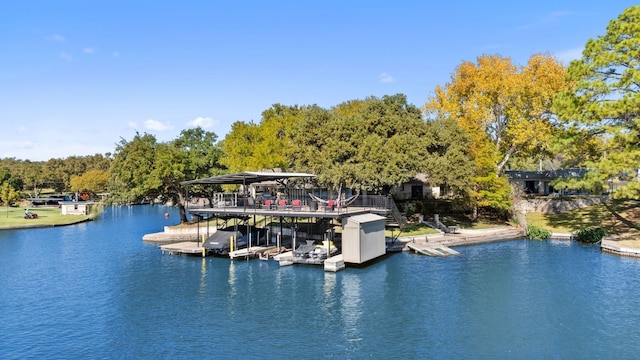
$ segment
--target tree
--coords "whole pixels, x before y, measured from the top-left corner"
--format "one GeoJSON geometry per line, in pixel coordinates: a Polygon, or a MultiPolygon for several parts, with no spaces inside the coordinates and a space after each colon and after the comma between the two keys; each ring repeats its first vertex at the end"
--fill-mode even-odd
{"type": "Polygon", "coordinates": [[[6,213],[8,218],[8,208],[12,203],[20,198],[19,193],[5,180],[2,184],[0,191],[0,199],[6,208],[7,212],[6,213]]]}
{"type": "Polygon", "coordinates": [[[99,170],[90,170],[79,176],[72,176],[70,180],[70,189],[73,191],[84,191],[97,192],[106,190],[108,188],[109,180],[109,174],[107,171],[99,170]]]}
{"type": "Polygon", "coordinates": [[[429,98],[423,109],[426,115],[432,118],[449,118],[456,119],[461,127],[469,136],[471,140],[470,153],[475,162],[473,182],[469,192],[475,218],[479,207],[490,207],[501,211],[510,208],[510,188],[506,179],[502,174],[503,170],[513,156],[536,156],[547,151],[554,131],[553,116],[551,112],[553,96],[566,87],[565,70],[555,59],[547,55],[535,55],[530,58],[527,65],[519,68],[511,63],[511,59],[498,56],[483,55],[477,59],[477,63],[463,62],[453,74],[451,82],[442,87],[436,87],[435,95],[429,98]]]}
{"type": "Polygon", "coordinates": [[[296,151],[293,141],[294,131],[300,124],[304,107],[275,104],[262,113],[262,118],[259,124],[239,122],[234,123],[230,132],[226,137],[222,145],[224,156],[221,160],[232,172],[278,168],[286,171],[292,166],[296,151]]]}
{"type": "MultiPolygon", "coordinates": [[[[621,15],[608,24],[605,34],[589,40],[584,48],[581,59],[572,61],[568,68],[568,78],[572,86],[556,96],[554,110],[567,128],[564,144],[567,152],[574,155],[569,158],[574,164],[593,169],[579,185],[590,189],[607,188],[608,180],[625,175],[635,175],[640,158],[640,7],[636,5],[625,9],[621,15]]],[[[640,197],[640,184],[636,181],[630,181],[627,186],[618,189],[617,196],[636,198],[640,197]]]]}
{"type": "Polygon", "coordinates": [[[554,95],[566,87],[564,67],[551,56],[538,54],[531,57],[527,65],[520,68],[512,64],[509,58],[485,55],[478,58],[477,63],[463,62],[452,76],[452,81],[443,88],[437,87],[435,93],[424,106],[424,111],[429,115],[434,115],[438,118],[448,117],[457,118],[462,127],[471,133],[482,135],[475,140],[475,147],[487,146],[484,137],[488,138],[492,144],[495,160],[496,173],[500,174],[513,154],[530,155],[546,150],[553,131],[551,107],[554,95]]]}
{"type": "Polygon", "coordinates": [[[471,180],[474,173],[474,163],[470,151],[471,137],[460,128],[456,120],[448,118],[446,119],[438,119],[427,122],[427,130],[424,139],[427,140],[426,145],[427,155],[424,167],[428,175],[429,182],[435,185],[442,185],[455,195],[459,195],[464,197],[468,197],[468,192],[472,184],[471,180]]]}
{"type": "Polygon", "coordinates": [[[179,207],[181,222],[187,222],[185,206],[186,198],[180,182],[218,174],[220,170],[219,160],[220,150],[215,143],[217,138],[215,134],[198,128],[183,130],[178,138],[168,143],[158,143],[153,135],[145,134],[141,136],[138,132],[132,141],[122,140],[116,150],[111,170],[111,190],[113,198],[117,201],[131,202],[146,198],[153,199],[160,198],[166,201],[170,201],[179,207]]]}
{"type": "Polygon", "coordinates": [[[386,192],[393,186],[401,184],[417,174],[426,155],[425,147],[421,145],[426,129],[419,109],[407,103],[406,95],[398,94],[392,96],[374,97],[342,103],[330,110],[312,106],[305,109],[303,120],[296,133],[295,144],[297,150],[295,162],[297,167],[317,174],[319,182],[334,189],[339,189],[344,186],[359,190],[370,190],[386,192]]]}
{"type": "Polygon", "coordinates": [[[238,172],[250,170],[256,170],[260,168],[254,156],[254,151],[253,146],[261,140],[259,134],[259,125],[252,123],[246,123],[239,121],[232,123],[231,130],[227,135],[221,145],[224,156],[219,161],[232,172],[238,172]]]}
{"type": "Polygon", "coordinates": [[[22,164],[20,177],[23,179],[23,188],[24,192],[33,191],[33,197],[39,197],[40,193],[42,190],[41,186],[45,183],[45,177],[42,170],[43,166],[41,162],[33,162],[26,160],[22,164]]]}
{"type": "Polygon", "coordinates": [[[180,182],[200,178],[218,175],[223,172],[223,168],[219,163],[222,152],[220,148],[216,143],[217,135],[212,132],[205,131],[199,127],[183,130],[176,139],[166,144],[160,144],[157,149],[154,169],[151,175],[161,182],[161,194],[178,206],[181,222],[187,222],[185,205],[186,199],[180,182]]]}
{"type": "Polygon", "coordinates": [[[154,135],[145,133],[141,136],[137,131],[134,137],[130,142],[123,139],[117,144],[111,169],[110,188],[113,201],[127,203],[140,201],[146,197],[158,195],[159,183],[151,175],[155,165],[155,154],[157,146],[157,141],[154,135]]]}

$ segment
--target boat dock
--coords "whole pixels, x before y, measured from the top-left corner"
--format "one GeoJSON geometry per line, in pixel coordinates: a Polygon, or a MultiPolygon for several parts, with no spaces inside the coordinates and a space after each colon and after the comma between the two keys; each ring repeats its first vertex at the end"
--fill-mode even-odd
{"type": "Polygon", "coordinates": [[[202,254],[203,258],[206,254],[205,249],[201,246],[202,242],[192,241],[185,241],[187,242],[170,243],[172,244],[161,245],[160,248],[163,254],[166,253],[170,255],[197,255],[202,254]]]}
{"type": "Polygon", "coordinates": [[[280,266],[287,266],[295,264],[318,265],[323,265],[324,271],[336,272],[345,269],[346,266],[344,262],[344,259],[342,254],[335,255],[327,259],[315,258],[308,258],[295,256],[292,250],[284,253],[279,254],[273,257],[273,259],[279,262],[280,266]]]}
{"type": "Polygon", "coordinates": [[[439,244],[415,243],[408,243],[407,246],[410,249],[418,253],[429,256],[444,257],[452,255],[458,256],[461,254],[445,245],[439,244]]]}
{"type": "Polygon", "coordinates": [[[277,246],[253,246],[249,248],[244,248],[237,250],[229,252],[230,259],[246,259],[259,257],[260,259],[265,260],[269,258],[269,256],[273,256],[274,253],[278,253],[277,246]]]}

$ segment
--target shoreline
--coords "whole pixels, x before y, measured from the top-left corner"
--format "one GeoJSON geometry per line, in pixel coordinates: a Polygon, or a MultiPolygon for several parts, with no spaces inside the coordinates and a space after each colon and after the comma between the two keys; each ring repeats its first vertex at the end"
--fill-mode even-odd
{"type": "Polygon", "coordinates": [[[77,220],[68,223],[52,224],[42,223],[19,225],[14,225],[0,226],[0,231],[5,230],[17,230],[36,229],[41,228],[58,227],[65,226],[74,225],[94,220],[94,218],[90,217],[89,218],[77,220]]]}

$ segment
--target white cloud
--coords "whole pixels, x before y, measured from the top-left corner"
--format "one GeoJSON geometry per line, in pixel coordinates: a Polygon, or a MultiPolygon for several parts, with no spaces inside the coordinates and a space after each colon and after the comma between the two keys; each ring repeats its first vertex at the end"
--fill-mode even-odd
{"type": "Polygon", "coordinates": [[[193,127],[200,127],[204,128],[204,129],[213,127],[213,126],[218,124],[219,123],[212,118],[208,117],[198,117],[193,120],[188,122],[187,121],[187,125],[193,127]]]}
{"type": "Polygon", "coordinates": [[[67,61],[72,61],[73,59],[72,55],[69,54],[65,52],[60,52],[59,54],[60,58],[61,58],[67,61]]]}
{"type": "Polygon", "coordinates": [[[555,57],[565,65],[567,65],[573,60],[580,59],[582,56],[583,47],[576,47],[578,48],[574,48],[568,49],[558,52],[555,53],[555,57]]]}
{"type": "Polygon", "coordinates": [[[94,54],[96,49],[87,47],[82,50],[84,52],[82,53],[89,54],[94,54]]]}
{"type": "Polygon", "coordinates": [[[385,72],[384,72],[379,75],[378,76],[379,81],[382,83],[391,83],[395,82],[395,78],[394,78],[389,74],[385,72]]]}
{"type": "Polygon", "coordinates": [[[539,19],[533,23],[524,24],[516,29],[521,30],[528,30],[537,28],[545,24],[549,24],[557,22],[560,18],[572,15],[574,13],[567,11],[554,11],[539,19]]]}
{"type": "Polygon", "coordinates": [[[170,124],[151,119],[149,119],[144,122],[144,127],[147,129],[162,132],[160,131],[165,131],[171,129],[172,127],[170,124]]]}
{"type": "Polygon", "coordinates": [[[34,148],[34,143],[31,141],[21,141],[19,142],[14,142],[9,144],[10,146],[21,149],[30,149],[34,148]]]}
{"type": "Polygon", "coordinates": [[[554,11],[549,14],[543,18],[539,20],[539,22],[544,23],[549,23],[554,22],[558,19],[572,14],[572,12],[568,11],[554,11]]]}
{"type": "Polygon", "coordinates": [[[63,36],[59,34],[55,33],[45,37],[45,39],[54,42],[65,42],[68,40],[63,36]]]}
{"type": "Polygon", "coordinates": [[[137,123],[133,121],[129,121],[128,123],[128,127],[132,128],[133,129],[138,129],[138,127],[137,123]]]}

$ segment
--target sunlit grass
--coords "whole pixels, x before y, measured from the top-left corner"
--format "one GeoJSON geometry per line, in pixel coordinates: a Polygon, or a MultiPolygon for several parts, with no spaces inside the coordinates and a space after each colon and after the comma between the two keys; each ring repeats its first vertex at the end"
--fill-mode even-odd
{"type": "MultiPolygon", "coordinates": [[[[401,237],[407,237],[424,235],[435,234],[439,233],[438,231],[424,224],[418,223],[414,224],[407,224],[399,235],[401,237]]],[[[398,236],[399,229],[388,229],[384,231],[386,237],[393,237],[398,236]]]]}
{"type": "Polygon", "coordinates": [[[60,208],[35,208],[31,209],[31,212],[39,214],[37,219],[24,219],[24,208],[14,207],[0,207],[0,227],[19,227],[42,226],[52,226],[72,224],[89,219],[96,215],[62,215],[60,208]]]}
{"type": "Polygon", "coordinates": [[[601,227],[606,229],[612,234],[624,239],[640,239],[640,209],[638,201],[614,201],[574,210],[560,214],[527,213],[526,217],[528,225],[535,225],[549,230],[553,232],[564,233],[574,233],[584,228],[594,228],[601,227]]]}

